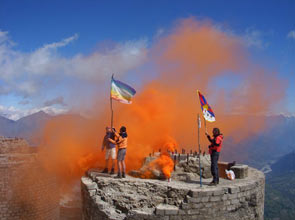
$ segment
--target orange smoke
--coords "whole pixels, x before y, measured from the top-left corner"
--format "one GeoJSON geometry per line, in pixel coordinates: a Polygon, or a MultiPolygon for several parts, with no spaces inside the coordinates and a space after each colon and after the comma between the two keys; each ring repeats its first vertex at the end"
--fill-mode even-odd
{"type": "Polygon", "coordinates": [[[93,120],[88,120],[76,115],[62,115],[54,118],[47,123],[42,133],[42,138],[43,142],[41,143],[42,147],[40,153],[41,160],[47,169],[57,175],[62,182],[69,182],[81,176],[88,169],[95,166],[98,161],[103,161],[103,155],[100,153],[101,149],[101,144],[99,134],[103,134],[104,128],[99,126],[99,123],[93,120]]]}
{"type": "MultiPolygon", "coordinates": [[[[114,102],[114,122],[117,129],[123,125],[127,127],[128,139],[128,144],[126,160],[127,170],[141,168],[143,158],[162,147],[170,150],[175,146],[168,137],[173,137],[179,144],[179,148],[197,150],[197,114],[201,112],[196,90],[199,89],[206,97],[216,115],[217,120],[214,124],[207,123],[209,133],[215,127],[219,127],[225,138],[232,135],[235,140],[240,140],[260,131],[264,126],[263,118],[259,117],[251,121],[249,116],[269,113],[274,104],[284,96],[284,82],[278,79],[277,74],[273,72],[269,72],[251,61],[249,55],[240,38],[226,33],[218,29],[211,23],[207,21],[197,21],[191,18],[180,21],[169,35],[162,37],[150,50],[150,62],[158,74],[153,80],[146,83],[139,89],[130,106],[114,102]],[[170,143],[168,146],[164,147],[163,143],[170,143]],[[229,79],[225,82],[221,79],[229,79]],[[235,83],[232,79],[237,79],[235,83]]],[[[48,168],[63,178],[69,179],[80,176],[90,167],[104,167],[104,155],[100,149],[101,141],[104,135],[104,129],[110,119],[109,105],[102,106],[94,106],[98,113],[91,119],[84,119],[67,116],[61,116],[48,123],[43,133],[44,141],[44,162],[48,168]]],[[[163,153],[157,162],[167,177],[171,171],[171,161],[163,153]]],[[[206,150],[208,145],[202,126],[201,135],[201,147],[206,150]]],[[[138,73],[143,78],[147,77],[138,73]]]]}
{"type": "Polygon", "coordinates": [[[145,178],[151,178],[152,173],[149,171],[154,169],[159,170],[163,173],[166,179],[170,178],[171,176],[171,174],[174,168],[174,163],[169,154],[170,153],[164,152],[166,153],[161,153],[160,157],[159,157],[150,163],[148,167],[146,172],[144,173],[142,177],[145,178]]]}
{"type": "Polygon", "coordinates": [[[161,152],[160,156],[144,166],[142,171],[141,178],[159,178],[157,177],[156,177],[154,172],[156,171],[160,172],[164,175],[166,179],[170,178],[174,168],[174,163],[172,159],[171,158],[170,153],[175,152],[178,148],[176,141],[172,138],[168,136],[165,142],[164,139],[160,142],[158,143],[161,145],[158,145],[161,152]]]}
{"type": "Polygon", "coordinates": [[[169,137],[168,137],[162,146],[163,146],[161,149],[161,153],[160,157],[153,161],[151,162],[155,165],[160,169],[167,179],[171,177],[171,174],[174,168],[174,163],[172,159],[171,158],[170,153],[172,153],[176,151],[174,150],[178,150],[178,146],[176,142],[173,138],[169,137]]]}

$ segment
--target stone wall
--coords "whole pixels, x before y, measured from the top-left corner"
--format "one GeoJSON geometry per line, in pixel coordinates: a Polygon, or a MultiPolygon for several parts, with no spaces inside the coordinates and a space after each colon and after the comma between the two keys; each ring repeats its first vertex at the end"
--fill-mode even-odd
{"type": "Polygon", "coordinates": [[[244,179],[237,179],[233,181],[222,179],[219,185],[212,187],[208,186],[209,180],[205,180],[202,189],[197,180],[189,182],[174,181],[170,182],[165,181],[141,179],[129,177],[125,179],[116,179],[104,176],[95,171],[89,171],[87,176],[82,177],[81,184],[83,207],[83,220],[91,220],[126,219],[131,220],[145,219],[150,220],[199,219],[204,220],[208,219],[229,220],[246,220],[252,219],[263,220],[264,212],[264,196],[265,178],[263,173],[253,168],[248,168],[248,176],[244,179]]]}
{"type": "Polygon", "coordinates": [[[57,182],[54,176],[49,175],[43,167],[38,162],[38,156],[24,140],[15,138],[0,138],[0,220],[15,220],[19,219],[26,220],[55,220],[59,219],[59,195],[57,182]]]}

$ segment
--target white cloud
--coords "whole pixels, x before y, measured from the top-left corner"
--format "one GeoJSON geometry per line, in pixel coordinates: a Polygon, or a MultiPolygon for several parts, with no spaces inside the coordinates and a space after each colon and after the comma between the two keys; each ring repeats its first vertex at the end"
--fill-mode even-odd
{"type": "Polygon", "coordinates": [[[292,30],[288,33],[287,38],[294,39],[295,41],[295,30],[292,30]]]}
{"type": "Polygon", "coordinates": [[[14,43],[9,39],[8,32],[0,31],[0,84],[2,80],[3,87],[0,90],[0,94],[14,93],[26,97],[37,94],[43,89],[48,89],[48,85],[51,80],[54,81],[63,77],[70,77],[71,79],[84,80],[86,83],[103,81],[113,73],[117,75],[123,74],[132,69],[142,64],[146,58],[146,51],[147,44],[146,40],[129,41],[124,43],[118,44],[112,48],[104,52],[96,51],[88,55],[77,54],[70,58],[62,56],[58,51],[59,48],[67,46],[78,38],[77,34],[57,42],[46,44],[30,53],[26,53],[16,50],[14,43]]]}
{"type": "Polygon", "coordinates": [[[56,48],[65,46],[71,42],[77,39],[78,39],[78,34],[74,34],[74,35],[68,38],[62,40],[62,41],[49,44],[44,45],[42,49],[41,47],[41,51],[43,48],[43,50],[48,49],[56,49],[56,48]]]}
{"type": "Polygon", "coordinates": [[[48,106],[57,105],[66,106],[66,102],[65,104],[64,99],[62,96],[60,96],[53,99],[49,100],[48,100],[44,102],[44,106],[48,106]]]}
{"type": "Polygon", "coordinates": [[[109,76],[115,72],[117,76],[140,65],[145,61],[146,57],[146,40],[139,40],[137,41],[129,41],[118,45],[114,48],[107,51],[105,53],[95,52],[89,56],[77,55],[70,60],[62,60],[60,64],[65,69],[63,69],[66,74],[71,76],[75,76],[82,79],[94,81],[105,80],[109,76]]]}
{"type": "Polygon", "coordinates": [[[263,40],[263,38],[265,34],[261,31],[257,30],[253,28],[247,28],[243,37],[243,38],[245,42],[248,47],[255,47],[260,49],[264,49],[264,48],[268,47],[268,43],[263,40]]]}
{"type": "Polygon", "coordinates": [[[5,42],[8,40],[8,32],[5,32],[0,30],[0,43],[5,42]]]}
{"type": "Polygon", "coordinates": [[[58,108],[50,106],[49,108],[49,106],[37,108],[27,109],[20,109],[13,106],[8,106],[0,105],[0,115],[10,119],[13,120],[17,120],[21,118],[32,114],[37,112],[42,111],[46,112],[47,114],[54,115],[62,114],[68,112],[68,110],[64,108],[58,108]]]}
{"type": "Polygon", "coordinates": [[[236,32],[223,24],[215,24],[214,27],[216,29],[227,34],[229,36],[237,37],[241,39],[243,43],[246,47],[252,47],[256,48],[263,49],[267,48],[269,46],[269,42],[266,41],[265,38],[274,34],[272,30],[265,32],[258,30],[252,27],[249,27],[245,29],[246,30],[240,33],[236,32]]]}

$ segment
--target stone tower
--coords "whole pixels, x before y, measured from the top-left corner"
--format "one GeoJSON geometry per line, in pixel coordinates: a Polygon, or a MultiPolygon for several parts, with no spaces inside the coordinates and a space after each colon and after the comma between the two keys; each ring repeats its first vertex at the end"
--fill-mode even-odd
{"type": "MultiPolygon", "coordinates": [[[[264,220],[264,199],[265,177],[263,173],[246,165],[238,164],[231,168],[236,173],[236,179],[232,181],[224,178],[220,178],[220,183],[216,186],[208,186],[211,178],[203,179],[203,186],[200,187],[199,178],[191,178],[193,172],[178,173],[179,177],[186,177],[178,180],[172,178],[172,182],[156,179],[140,179],[129,176],[124,179],[116,179],[109,175],[100,173],[98,170],[89,170],[86,176],[82,177],[81,182],[82,188],[83,214],[84,220],[136,220],[140,219],[145,220],[264,220]]],[[[220,171],[224,171],[228,164],[222,161],[219,165],[220,171]]]]}

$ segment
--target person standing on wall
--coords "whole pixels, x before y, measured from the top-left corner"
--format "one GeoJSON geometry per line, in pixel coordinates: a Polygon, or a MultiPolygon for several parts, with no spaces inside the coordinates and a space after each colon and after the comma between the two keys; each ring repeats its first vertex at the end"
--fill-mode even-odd
{"type": "Polygon", "coordinates": [[[213,131],[213,137],[210,137],[210,136],[207,132],[205,133],[207,137],[211,144],[209,146],[209,152],[211,159],[211,173],[213,177],[213,179],[211,183],[208,185],[213,186],[219,184],[219,178],[218,165],[218,161],[221,149],[222,148],[223,136],[220,132],[219,128],[214,128],[213,131]]]}
{"type": "Polygon", "coordinates": [[[116,146],[112,141],[114,141],[115,139],[114,133],[113,133],[111,128],[110,127],[106,127],[106,134],[103,140],[102,148],[102,152],[105,148],[106,149],[105,156],[105,167],[103,171],[103,173],[108,173],[108,168],[109,160],[110,156],[112,160],[112,165],[110,174],[114,174],[115,163],[116,155],[116,146]],[[111,141],[109,140],[113,140],[111,141]]]}
{"type": "Polygon", "coordinates": [[[118,162],[118,173],[117,178],[124,178],[126,177],[125,172],[126,174],[126,169],[125,160],[127,145],[127,137],[128,137],[125,126],[122,126],[120,129],[120,133],[117,133],[114,128],[113,131],[113,132],[116,138],[116,141],[113,141],[113,140],[109,138],[109,141],[116,144],[118,147],[117,164],[118,162]]]}

